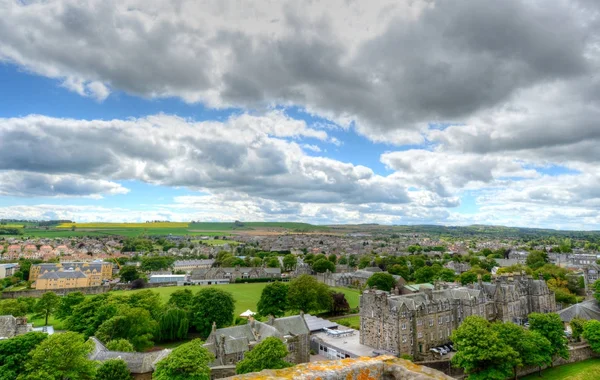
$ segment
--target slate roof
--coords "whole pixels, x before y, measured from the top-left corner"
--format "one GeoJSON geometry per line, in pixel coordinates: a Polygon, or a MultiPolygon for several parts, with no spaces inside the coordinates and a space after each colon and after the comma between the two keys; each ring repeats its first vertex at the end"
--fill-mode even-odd
{"type": "Polygon", "coordinates": [[[297,315],[293,316],[279,318],[274,320],[273,325],[278,331],[285,335],[296,335],[309,334],[310,331],[306,322],[301,315],[297,315]]]}
{"type": "Polygon", "coordinates": [[[598,301],[594,300],[589,300],[581,303],[575,304],[562,310],[558,311],[559,316],[563,322],[570,322],[573,318],[577,317],[581,318],[585,320],[600,320],[600,308],[598,305],[598,301]]]}
{"type": "Polygon", "coordinates": [[[321,331],[325,328],[332,329],[337,329],[339,325],[337,323],[324,319],[308,314],[304,314],[304,318],[308,327],[311,332],[321,331]]]}
{"type": "Polygon", "coordinates": [[[141,374],[153,372],[157,362],[170,354],[172,350],[168,349],[157,351],[140,353],[142,352],[125,352],[109,351],[96,337],[89,337],[95,344],[94,350],[89,356],[90,361],[91,360],[105,361],[111,359],[121,359],[125,361],[130,372],[136,374],[141,374]]]}
{"type": "Polygon", "coordinates": [[[83,272],[79,271],[69,270],[65,270],[67,271],[61,271],[47,272],[38,277],[38,279],[49,279],[70,278],[87,278],[87,277],[83,272]]]}

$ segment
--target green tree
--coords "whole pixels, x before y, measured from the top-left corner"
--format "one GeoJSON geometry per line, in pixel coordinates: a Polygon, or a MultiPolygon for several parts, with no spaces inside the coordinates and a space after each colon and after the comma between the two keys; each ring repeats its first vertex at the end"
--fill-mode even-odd
{"type": "Polygon", "coordinates": [[[282,282],[276,281],[265,286],[265,287],[262,291],[260,299],[257,305],[257,310],[260,315],[265,316],[272,315],[276,317],[282,317],[286,312],[288,305],[287,295],[288,293],[288,286],[282,282]]]}
{"type": "Polygon", "coordinates": [[[72,313],[65,321],[65,325],[68,330],[83,333],[86,338],[94,335],[99,326],[106,320],[117,314],[117,308],[114,302],[110,302],[110,295],[106,293],[94,296],[87,297],[80,303],[72,308],[72,313]]]}
{"type": "MultiPolygon", "coordinates": [[[[359,269],[363,269],[366,267],[370,266],[371,262],[371,258],[367,256],[362,256],[359,261],[358,263],[358,267],[359,269]]],[[[351,256],[351,260],[353,257],[355,256],[351,256]]]]}
{"type": "Polygon", "coordinates": [[[456,275],[454,271],[450,269],[446,268],[443,269],[441,269],[438,273],[436,277],[443,281],[448,282],[454,282],[456,278],[456,275]]]}
{"type": "Polygon", "coordinates": [[[301,311],[309,313],[324,310],[330,310],[332,306],[332,302],[331,293],[328,287],[324,284],[320,283],[313,277],[309,275],[301,275],[290,282],[288,290],[288,306],[290,310],[301,311]]]}
{"type": "Polygon", "coordinates": [[[157,271],[167,269],[172,265],[174,261],[174,257],[164,256],[149,256],[147,257],[143,257],[141,261],[141,270],[146,272],[157,271]]]}
{"type": "Polygon", "coordinates": [[[193,292],[189,289],[180,289],[172,293],[169,298],[168,304],[184,310],[189,310],[193,299],[193,292]]]}
{"type": "Polygon", "coordinates": [[[327,271],[328,270],[331,272],[335,272],[335,264],[332,262],[326,259],[319,259],[313,263],[312,268],[315,272],[319,273],[323,273],[327,271]]]}
{"type": "Polygon", "coordinates": [[[594,291],[594,296],[599,303],[600,301],[600,280],[596,280],[592,286],[592,287],[594,291]]]}
{"type": "Polygon", "coordinates": [[[85,295],[80,292],[73,292],[67,294],[60,299],[60,302],[56,309],[55,313],[55,317],[58,319],[63,320],[67,319],[72,313],[74,307],[79,304],[85,299],[85,295]]]}
{"type": "Polygon", "coordinates": [[[593,351],[600,354],[600,321],[594,320],[590,320],[585,323],[584,327],[583,336],[590,346],[593,351]]]}
{"type": "Polygon", "coordinates": [[[564,334],[564,327],[559,315],[555,313],[531,313],[528,318],[531,331],[537,331],[551,343],[551,357],[559,356],[565,359],[569,359],[569,353],[567,344],[567,340],[564,334]]]}
{"type": "Polygon", "coordinates": [[[28,313],[29,309],[27,304],[16,299],[8,299],[0,302],[0,315],[11,315],[15,317],[20,317],[24,316],[28,313]]]}
{"type": "Polygon", "coordinates": [[[108,342],[112,340],[121,338],[126,339],[130,342],[137,351],[142,351],[153,346],[153,339],[158,326],[157,322],[153,319],[147,310],[140,308],[125,307],[120,308],[117,314],[111,318],[105,321],[101,324],[96,332],[96,337],[103,342],[108,342]]]}
{"type": "Polygon", "coordinates": [[[436,272],[433,267],[425,266],[416,270],[414,274],[414,279],[416,283],[432,283],[436,275],[436,272]]]}
{"type": "Polygon", "coordinates": [[[348,265],[348,260],[346,256],[343,256],[339,259],[338,264],[343,265],[348,265]]]}
{"type": "Polygon", "coordinates": [[[189,327],[188,313],[182,309],[176,308],[170,308],[161,315],[159,322],[159,340],[164,341],[181,340],[187,338],[189,327]]]}
{"type": "Polygon", "coordinates": [[[332,253],[328,256],[328,260],[332,262],[334,264],[338,263],[337,262],[337,255],[332,253]]]}
{"type": "Polygon", "coordinates": [[[155,372],[153,374],[153,380],[210,380],[210,369],[209,364],[214,360],[214,356],[204,347],[201,339],[195,339],[174,349],[171,354],[157,363],[155,372]]]}
{"type": "Polygon", "coordinates": [[[267,262],[267,267],[270,268],[278,268],[280,267],[280,263],[278,258],[276,257],[271,257],[267,262]]]}
{"type": "Polygon", "coordinates": [[[387,269],[388,273],[392,274],[393,275],[398,275],[402,277],[403,279],[408,280],[410,277],[410,269],[405,265],[396,264],[389,266],[387,269]]]}
{"type": "Polygon", "coordinates": [[[468,316],[463,322],[452,334],[452,341],[457,352],[453,357],[451,361],[455,366],[463,368],[469,380],[503,380],[510,376],[513,372],[513,368],[519,364],[518,354],[511,346],[506,344],[499,336],[497,332],[491,328],[491,324],[484,318],[477,316],[468,316]]]}
{"type": "Polygon", "coordinates": [[[465,285],[476,282],[478,278],[476,273],[471,271],[467,271],[462,273],[459,277],[459,281],[460,281],[462,285],[465,285]]]}
{"type": "Polygon", "coordinates": [[[569,323],[572,331],[572,337],[575,341],[579,342],[584,330],[584,325],[585,327],[586,320],[583,319],[578,317],[574,317],[569,323]]]}
{"type": "Polygon", "coordinates": [[[31,351],[49,336],[47,334],[40,332],[30,332],[25,334],[14,337],[10,339],[0,340],[0,380],[12,380],[17,378],[17,375],[23,373],[25,369],[25,364],[29,356],[29,352],[31,351]]]}
{"type": "Polygon", "coordinates": [[[284,343],[278,337],[268,337],[258,344],[250,351],[246,353],[244,359],[238,362],[236,366],[236,373],[241,374],[261,371],[265,369],[278,369],[290,367],[292,364],[284,360],[289,353],[284,343]]]}
{"type": "Polygon", "coordinates": [[[235,306],[235,301],[231,293],[220,289],[211,287],[200,290],[193,298],[191,310],[192,312],[190,322],[203,337],[208,337],[211,331],[213,322],[215,322],[218,328],[229,326],[233,322],[235,306]]]}
{"type": "Polygon", "coordinates": [[[367,281],[367,286],[371,287],[375,287],[380,290],[389,291],[396,285],[396,281],[392,275],[388,273],[383,272],[379,272],[373,274],[367,281]]]}
{"type": "Polygon", "coordinates": [[[53,292],[47,292],[42,295],[38,301],[35,306],[36,317],[45,318],[45,325],[48,325],[48,320],[50,315],[53,314],[58,307],[60,303],[60,297],[53,292]]]}
{"type": "Polygon", "coordinates": [[[29,360],[25,364],[25,373],[23,378],[27,380],[38,380],[42,379],[55,380],[75,379],[80,380],[90,380],[94,379],[96,368],[95,363],[88,359],[88,355],[93,351],[93,342],[89,341],[85,341],[83,335],[73,332],[66,332],[64,333],[50,335],[31,351],[29,360]]]}
{"type": "Polygon", "coordinates": [[[132,380],[133,378],[129,370],[125,361],[121,359],[110,359],[105,361],[98,367],[96,375],[95,380],[132,380]]]}
{"type": "Polygon", "coordinates": [[[137,268],[134,266],[124,266],[120,269],[119,273],[119,277],[121,282],[126,283],[133,281],[141,277],[140,276],[140,275],[137,268]]]}
{"type": "Polygon", "coordinates": [[[105,345],[108,350],[122,352],[133,352],[136,350],[135,349],[131,343],[127,340],[122,338],[112,340],[108,341],[105,345]]]}
{"type": "Polygon", "coordinates": [[[540,251],[531,251],[528,255],[526,261],[526,265],[535,270],[543,266],[547,263],[548,263],[548,257],[546,252],[540,251]]]}
{"type": "Polygon", "coordinates": [[[290,254],[283,256],[283,262],[284,270],[287,271],[291,271],[295,269],[297,265],[297,259],[294,255],[290,254]]]}

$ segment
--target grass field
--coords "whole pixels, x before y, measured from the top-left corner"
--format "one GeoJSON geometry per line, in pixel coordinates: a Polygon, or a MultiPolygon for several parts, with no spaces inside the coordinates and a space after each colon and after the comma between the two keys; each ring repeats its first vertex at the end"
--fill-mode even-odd
{"type": "MultiPolygon", "coordinates": [[[[55,319],[54,316],[51,315],[48,320],[48,325],[53,326],[55,330],[64,330],[64,322],[60,320],[55,319]]],[[[26,317],[28,317],[28,323],[33,323],[34,328],[35,327],[40,327],[44,326],[45,319],[43,318],[33,318],[33,314],[30,314],[26,317]]]]}
{"type": "Polygon", "coordinates": [[[534,379],[557,380],[591,380],[600,379],[600,359],[596,358],[597,359],[591,359],[579,362],[560,366],[544,370],[540,379],[537,374],[532,374],[520,379],[532,380],[534,379]]]}
{"type": "Polygon", "coordinates": [[[131,228],[138,229],[150,229],[159,228],[163,229],[178,228],[187,228],[190,223],[180,222],[161,222],[157,223],[63,223],[56,227],[59,228],[72,228],[74,225],[76,228],[89,229],[121,229],[125,228],[127,229],[131,228]]]}
{"type": "Polygon", "coordinates": [[[360,316],[356,315],[357,316],[352,316],[344,318],[332,320],[335,322],[341,325],[345,326],[358,330],[360,329],[360,316]]]}
{"type": "Polygon", "coordinates": [[[230,240],[225,240],[215,239],[217,240],[211,239],[213,240],[201,240],[200,242],[204,244],[214,246],[218,246],[227,244],[232,245],[239,245],[240,243],[236,241],[230,240]]]}
{"type": "MultiPolygon", "coordinates": [[[[250,283],[246,284],[208,285],[215,286],[232,293],[236,301],[235,308],[235,312],[236,316],[249,309],[256,312],[256,306],[260,298],[263,289],[268,283],[250,283]]],[[[204,285],[200,286],[177,286],[157,288],[150,289],[160,294],[161,298],[164,302],[168,301],[170,294],[179,289],[190,289],[195,293],[199,290],[209,286],[204,285]]],[[[351,308],[359,307],[359,292],[355,290],[344,288],[332,288],[335,290],[344,293],[351,308]]],[[[119,291],[114,293],[126,294],[135,291],[119,291]]]]}

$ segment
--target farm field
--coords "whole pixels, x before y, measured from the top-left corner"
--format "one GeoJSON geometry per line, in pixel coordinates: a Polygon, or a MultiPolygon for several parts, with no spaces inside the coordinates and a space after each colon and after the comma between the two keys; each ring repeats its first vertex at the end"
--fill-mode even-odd
{"type": "Polygon", "coordinates": [[[540,378],[537,373],[520,378],[526,380],[540,379],[551,380],[594,380],[600,378],[600,358],[596,358],[574,363],[547,369],[542,372],[542,377],[540,378]]]}
{"type": "MultiPolygon", "coordinates": [[[[209,285],[187,286],[175,286],[150,289],[160,294],[162,301],[167,302],[171,294],[175,291],[181,289],[190,289],[195,293],[201,289],[207,287],[218,287],[233,294],[235,301],[235,312],[236,316],[249,309],[256,312],[256,306],[260,298],[262,290],[269,283],[250,283],[246,284],[209,285]]],[[[351,309],[359,306],[359,292],[353,289],[341,288],[331,288],[337,291],[345,294],[351,309]]],[[[114,293],[126,294],[130,292],[140,291],[138,289],[131,291],[118,291],[114,293]]]]}

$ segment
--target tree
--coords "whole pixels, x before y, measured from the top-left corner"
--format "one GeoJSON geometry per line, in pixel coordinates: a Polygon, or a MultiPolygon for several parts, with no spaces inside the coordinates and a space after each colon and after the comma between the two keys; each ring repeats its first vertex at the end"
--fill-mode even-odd
{"type": "Polygon", "coordinates": [[[586,320],[583,319],[578,317],[574,317],[569,323],[572,331],[572,338],[577,342],[579,342],[584,330],[584,325],[585,327],[586,320]]]}
{"type": "Polygon", "coordinates": [[[149,256],[147,257],[143,257],[141,261],[141,270],[146,272],[157,271],[167,269],[172,265],[174,261],[174,257],[164,256],[149,256]]]}
{"type": "Polygon", "coordinates": [[[103,321],[112,317],[117,313],[117,308],[115,304],[109,301],[109,293],[88,297],[87,297],[72,309],[72,313],[65,321],[65,325],[68,330],[83,333],[86,338],[94,335],[97,329],[102,323],[103,321]]]}
{"type": "Polygon", "coordinates": [[[210,380],[210,369],[209,364],[214,360],[214,356],[204,347],[201,339],[195,339],[174,349],[171,354],[157,363],[155,372],[153,374],[153,380],[210,380]]]}
{"type": "Polygon", "coordinates": [[[170,308],[161,315],[159,322],[159,341],[165,341],[180,340],[186,338],[188,334],[189,325],[188,314],[186,311],[178,308],[170,308]]]}
{"type": "Polygon", "coordinates": [[[265,287],[262,291],[260,299],[257,305],[257,310],[260,315],[265,316],[272,315],[276,317],[282,317],[287,309],[288,305],[287,295],[288,293],[288,286],[282,282],[276,281],[265,286],[265,287]]]}
{"type": "Polygon", "coordinates": [[[452,335],[452,341],[457,352],[451,360],[454,366],[463,368],[469,379],[474,380],[492,379],[503,380],[510,376],[513,372],[513,368],[519,363],[518,354],[511,346],[506,344],[499,336],[495,330],[491,329],[491,324],[484,318],[477,316],[468,316],[452,335]]]}
{"type": "Polygon", "coordinates": [[[130,289],[134,290],[135,289],[142,289],[146,286],[146,282],[145,279],[141,278],[137,278],[139,279],[133,280],[130,284],[130,289]]]}
{"type": "Polygon", "coordinates": [[[584,327],[583,336],[590,346],[593,351],[600,354],[600,321],[594,320],[590,320],[585,323],[584,327]]]}
{"type": "Polygon", "coordinates": [[[332,262],[334,264],[338,263],[337,262],[337,255],[332,253],[328,256],[328,260],[332,262]]]}
{"type": "Polygon", "coordinates": [[[380,290],[389,291],[395,286],[396,282],[393,276],[388,273],[383,272],[379,272],[373,274],[367,281],[367,286],[371,287],[375,287],[380,290]]]}
{"type": "Polygon", "coordinates": [[[211,331],[213,322],[215,322],[218,328],[229,326],[233,321],[235,305],[235,301],[231,293],[217,288],[207,288],[199,291],[193,298],[191,310],[192,310],[190,322],[203,337],[208,337],[211,331]]]}
{"type": "MultiPolygon", "coordinates": [[[[363,269],[371,264],[371,259],[367,256],[362,256],[359,261],[358,265],[359,269],[363,269]]],[[[353,257],[355,256],[351,256],[351,258],[353,257]]]]}
{"type": "Polygon", "coordinates": [[[415,271],[414,275],[414,279],[416,283],[430,283],[434,280],[436,273],[434,269],[434,268],[428,266],[424,266],[415,271]]]}
{"type": "Polygon", "coordinates": [[[459,280],[463,286],[477,281],[478,277],[476,273],[471,271],[467,271],[462,273],[459,277],[459,280]]]}
{"type": "Polygon", "coordinates": [[[106,348],[111,351],[126,352],[134,352],[135,350],[132,344],[127,340],[122,338],[118,338],[118,339],[111,340],[105,344],[106,348]]]}
{"type": "Polygon", "coordinates": [[[329,287],[324,284],[320,283],[313,277],[309,275],[301,275],[290,282],[288,289],[288,306],[289,310],[302,311],[309,313],[324,310],[330,310],[332,304],[332,300],[329,287]]]}
{"type": "Polygon", "coordinates": [[[348,265],[348,260],[346,256],[343,256],[339,259],[338,264],[343,265],[348,265]]]}
{"type": "Polygon", "coordinates": [[[555,313],[531,313],[528,318],[531,331],[537,331],[549,341],[551,345],[551,357],[559,356],[565,359],[569,359],[569,354],[566,337],[565,337],[563,325],[559,315],[555,313]]]}
{"type": "Polygon", "coordinates": [[[45,325],[48,325],[48,319],[51,314],[56,310],[60,303],[60,297],[53,292],[45,292],[42,296],[37,302],[35,307],[36,317],[45,318],[45,325]]]}
{"type": "Polygon", "coordinates": [[[278,268],[280,267],[280,263],[278,258],[276,257],[271,257],[267,262],[267,267],[270,268],[278,268]]]}
{"type": "Polygon", "coordinates": [[[120,269],[119,273],[120,281],[124,283],[128,283],[137,279],[140,278],[140,275],[137,268],[134,266],[124,266],[120,269]]]}
{"type": "Polygon", "coordinates": [[[126,339],[132,344],[136,351],[143,351],[153,346],[153,338],[158,326],[157,322],[152,318],[149,311],[141,308],[134,308],[123,306],[116,315],[101,324],[96,332],[96,337],[103,342],[108,342],[112,340],[121,338],[126,339]]]}
{"type": "Polygon", "coordinates": [[[34,348],[30,353],[30,358],[25,364],[25,374],[24,379],[29,380],[37,379],[60,380],[67,379],[90,380],[94,379],[96,367],[94,362],[88,359],[88,355],[93,351],[93,341],[85,341],[83,335],[73,332],[66,332],[64,333],[51,335],[34,348]]]}
{"type": "Polygon", "coordinates": [[[184,310],[189,310],[193,299],[193,292],[189,289],[180,289],[172,293],[169,298],[168,304],[184,310]]]}
{"type": "Polygon", "coordinates": [[[98,367],[96,375],[95,380],[129,380],[133,379],[125,361],[121,359],[110,359],[105,361],[98,367]]]}
{"type": "Polygon", "coordinates": [[[15,317],[20,317],[25,316],[28,312],[28,306],[27,304],[16,299],[8,299],[0,302],[0,315],[11,315],[15,317]]]}
{"type": "Polygon", "coordinates": [[[410,276],[410,269],[405,265],[396,264],[389,266],[387,269],[388,273],[395,275],[401,276],[403,279],[408,280],[410,276]]]}
{"type": "Polygon", "coordinates": [[[261,371],[265,369],[278,369],[290,367],[292,364],[284,360],[289,353],[284,343],[278,337],[268,337],[258,344],[250,351],[246,353],[244,359],[238,362],[236,366],[236,373],[241,374],[261,371]]]}
{"type": "Polygon", "coordinates": [[[592,285],[594,292],[594,296],[599,303],[600,301],[600,280],[596,280],[598,281],[595,281],[593,285],[592,285]]]}
{"type": "Polygon", "coordinates": [[[60,299],[60,302],[55,311],[55,316],[57,319],[64,320],[69,317],[72,313],[74,307],[79,304],[85,299],[85,295],[80,292],[73,292],[67,294],[60,299]]]}
{"type": "Polygon", "coordinates": [[[517,368],[525,366],[538,366],[541,370],[541,366],[546,365],[551,363],[551,349],[549,341],[536,331],[531,331],[527,330],[522,327],[510,322],[502,323],[492,323],[492,329],[496,331],[500,339],[508,346],[512,347],[518,353],[518,360],[514,362],[513,368],[515,379],[517,375],[517,368]]]}
{"type": "Polygon", "coordinates": [[[11,380],[16,379],[18,374],[23,373],[25,368],[25,363],[29,357],[29,352],[31,351],[49,336],[47,334],[40,332],[30,332],[25,334],[14,337],[10,339],[0,340],[0,380],[11,380]]]}
{"type": "Polygon", "coordinates": [[[443,281],[448,282],[454,282],[456,278],[456,275],[454,271],[450,269],[446,268],[443,269],[441,269],[438,273],[436,277],[443,281]]]}
{"type": "Polygon", "coordinates": [[[333,292],[332,295],[333,304],[332,306],[332,310],[334,314],[337,314],[348,311],[350,308],[349,304],[345,297],[345,293],[341,293],[333,292]]]}
{"type": "Polygon", "coordinates": [[[526,265],[535,270],[543,266],[547,263],[548,263],[548,257],[546,252],[540,251],[531,251],[528,255],[526,261],[526,265]]]}
{"type": "Polygon", "coordinates": [[[332,262],[326,259],[321,258],[313,263],[312,268],[315,272],[319,273],[323,273],[327,271],[328,270],[331,272],[335,272],[335,264],[332,262]]]}
{"type": "Polygon", "coordinates": [[[297,259],[294,255],[290,254],[283,256],[283,262],[284,270],[287,271],[291,271],[295,269],[297,265],[297,259]]]}

